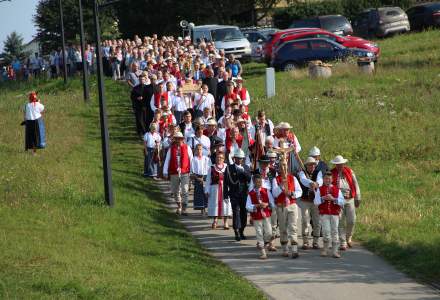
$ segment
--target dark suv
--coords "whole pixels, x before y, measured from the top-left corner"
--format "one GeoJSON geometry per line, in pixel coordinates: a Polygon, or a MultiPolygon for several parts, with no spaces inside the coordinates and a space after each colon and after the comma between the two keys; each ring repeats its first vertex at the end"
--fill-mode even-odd
{"type": "Polygon", "coordinates": [[[413,30],[421,30],[425,28],[432,27],[440,27],[440,2],[436,2],[434,3],[428,3],[419,5],[409,8],[406,12],[408,16],[412,31],[413,30]]]}
{"type": "Polygon", "coordinates": [[[372,8],[365,10],[357,16],[353,22],[353,26],[355,34],[360,36],[367,37],[377,36],[378,37],[384,37],[392,34],[408,32],[410,29],[410,25],[406,14],[400,7],[383,7],[379,8],[372,8]]]}
{"type": "Polygon", "coordinates": [[[347,18],[341,15],[327,15],[325,16],[321,16],[299,20],[293,21],[289,28],[321,28],[339,35],[349,35],[353,34],[353,30],[351,25],[347,18]]]}

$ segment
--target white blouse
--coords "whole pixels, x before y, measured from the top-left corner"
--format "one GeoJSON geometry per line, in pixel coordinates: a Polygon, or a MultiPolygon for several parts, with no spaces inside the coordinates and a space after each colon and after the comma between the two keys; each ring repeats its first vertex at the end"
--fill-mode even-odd
{"type": "Polygon", "coordinates": [[[41,114],[44,110],[44,105],[38,102],[34,102],[32,103],[28,103],[26,104],[24,109],[25,115],[25,120],[36,120],[40,118],[41,116],[41,114]]]}
{"type": "Polygon", "coordinates": [[[201,158],[194,156],[191,162],[191,172],[192,174],[201,175],[205,176],[208,175],[209,169],[211,165],[211,161],[210,160],[207,156],[204,155],[203,154],[201,158]]]}
{"type": "Polygon", "coordinates": [[[147,148],[152,148],[156,147],[156,142],[159,142],[160,144],[161,139],[160,135],[156,132],[152,133],[151,132],[147,132],[146,134],[145,132],[144,138],[145,144],[147,148]]]}

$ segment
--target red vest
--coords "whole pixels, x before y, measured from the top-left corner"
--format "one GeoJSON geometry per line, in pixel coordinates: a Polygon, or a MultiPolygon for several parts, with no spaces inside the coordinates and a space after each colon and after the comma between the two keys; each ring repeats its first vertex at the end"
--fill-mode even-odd
{"type": "MultiPolygon", "coordinates": [[[[186,174],[190,172],[190,162],[188,154],[188,149],[186,144],[182,144],[181,146],[180,144],[180,164],[181,174],[186,174]]],[[[172,175],[178,174],[177,170],[178,168],[177,153],[179,145],[172,144],[171,148],[170,149],[170,159],[169,170],[169,174],[172,175]]]]}
{"type": "MultiPolygon", "coordinates": [[[[342,171],[344,176],[348,183],[351,191],[351,198],[355,198],[356,194],[356,188],[354,184],[352,174],[352,170],[349,168],[345,166],[344,166],[342,171]]],[[[337,169],[335,168],[334,168],[331,170],[332,174],[332,184],[338,187],[339,187],[339,174],[337,169]]]]}
{"type": "Polygon", "coordinates": [[[156,108],[162,108],[161,103],[161,97],[164,97],[165,99],[165,105],[168,106],[168,92],[164,92],[160,93],[154,93],[154,104],[156,108]]]}
{"type": "Polygon", "coordinates": [[[237,94],[233,92],[234,93],[229,94],[225,94],[225,108],[228,104],[229,105],[237,100],[237,94]]]}
{"type": "Polygon", "coordinates": [[[243,87],[242,88],[239,92],[237,88],[234,89],[234,93],[239,95],[239,96],[242,101],[246,99],[246,94],[247,90],[243,87]]]}
{"type": "MultiPolygon", "coordinates": [[[[250,213],[251,216],[253,220],[260,220],[264,218],[269,218],[271,215],[270,205],[264,209],[258,208],[253,212],[250,213]]],[[[266,188],[260,188],[260,190],[261,202],[263,202],[269,204],[269,201],[268,192],[266,188]]],[[[257,193],[253,189],[249,194],[251,201],[253,205],[257,205],[261,203],[257,199],[257,193]]]]}
{"type": "MultiPolygon", "coordinates": [[[[318,206],[319,212],[322,215],[339,215],[341,208],[340,206],[333,201],[325,201],[318,206]]],[[[319,188],[320,192],[320,196],[322,197],[330,193],[334,198],[338,198],[339,193],[339,189],[337,186],[333,185],[330,187],[326,186],[322,186],[319,188]]]]}
{"type": "MultiPolygon", "coordinates": [[[[284,192],[280,192],[282,193],[275,199],[276,204],[279,205],[286,205],[287,199],[289,202],[289,204],[295,204],[296,202],[296,198],[294,197],[286,196],[284,192]]],[[[294,191],[295,193],[295,187],[294,176],[288,173],[287,178],[287,183],[288,191],[293,193],[294,191]]],[[[282,177],[283,176],[279,175],[276,178],[277,183],[280,187],[282,184],[282,177]]]]}
{"type": "MultiPolygon", "coordinates": [[[[226,150],[230,152],[232,149],[232,145],[233,145],[232,141],[230,137],[230,128],[228,128],[225,133],[226,135],[225,141],[226,143],[226,150]]],[[[241,148],[243,139],[243,136],[240,134],[239,133],[236,137],[236,141],[237,145],[241,148]]]]}
{"type": "Polygon", "coordinates": [[[165,131],[168,127],[169,125],[173,123],[173,116],[171,113],[166,117],[165,121],[163,118],[160,119],[159,124],[159,132],[163,135],[165,131]]]}
{"type": "Polygon", "coordinates": [[[224,177],[224,173],[220,171],[218,171],[214,164],[212,167],[211,165],[211,185],[217,184],[221,184],[223,181],[224,177]]]}

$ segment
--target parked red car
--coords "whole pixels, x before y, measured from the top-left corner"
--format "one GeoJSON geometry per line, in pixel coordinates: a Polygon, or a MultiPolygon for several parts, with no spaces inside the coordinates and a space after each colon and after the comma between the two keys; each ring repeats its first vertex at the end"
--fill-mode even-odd
{"type": "Polygon", "coordinates": [[[264,61],[269,65],[271,60],[272,52],[274,44],[281,38],[284,38],[286,35],[295,33],[306,32],[317,30],[319,30],[319,28],[291,28],[289,29],[281,30],[269,35],[264,45],[263,44],[264,61]]]}
{"type": "Polygon", "coordinates": [[[372,52],[375,54],[376,60],[380,55],[380,49],[376,43],[361,38],[348,35],[349,36],[341,36],[325,30],[318,28],[311,28],[311,30],[306,30],[303,28],[298,31],[291,31],[280,34],[272,44],[269,52],[266,46],[265,51],[265,59],[268,52],[272,53],[273,49],[277,49],[279,46],[285,42],[294,40],[298,39],[313,38],[326,38],[334,41],[348,48],[353,48],[364,49],[372,52]]]}

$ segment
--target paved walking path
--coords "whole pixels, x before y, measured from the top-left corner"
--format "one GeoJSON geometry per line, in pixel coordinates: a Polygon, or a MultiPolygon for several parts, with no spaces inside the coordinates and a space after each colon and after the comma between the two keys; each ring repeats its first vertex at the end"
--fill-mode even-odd
{"type": "MultiPolygon", "coordinates": [[[[205,216],[201,216],[200,212],[189,209],[189,215],[181,217],[181,221],[196,239],[218,259],[226,264],[237,273],[243,276],[263,291],[270,299],[313,300],[343,300],[347,299],[360,300],[367,300],[390,299],[394,300],[413,299],[423,300],[428,299],[440,299],[440,294],[428,287],[417,283],[392,267],[382,259],[368,251],[358,245],[348,251],[343,252],[341,259],[319,257],[319,250],[300,251],[300,256],[297,260],[282,257],[280,252],[269,252],[269,259],[264,261],[258,259],[254,231],[252,226],[246,227],[245,234],[249,239],[237,243],[233,238],[233,231],[220,229],[214,230],[210,229],[211,221],[205,216]]],[[[174,203],[170,196],[167,182],[159,181],[159,186],[165,194],[169,205],[175,210],[174,203]]],[[[279,238],[276,245],[279,249],[279,238]]],[[[218,221],[221,229],[222,222],[218,221]]]]}

